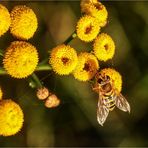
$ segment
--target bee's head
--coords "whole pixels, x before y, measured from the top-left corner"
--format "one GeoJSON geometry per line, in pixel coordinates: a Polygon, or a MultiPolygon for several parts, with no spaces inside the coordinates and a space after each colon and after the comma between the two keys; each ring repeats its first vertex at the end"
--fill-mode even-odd
{"type": "Polygon", "coordinates": [[[104,73],[99,72],[97,76],[96,77],[97,82],[99,85],[103,85],[107,83],[110,83],[110,77],[104,73]]]}
{"type": "Polygon", "coordinates": [[[111,85],[110,77],[107,75],[103,73],[98,73],[98,75],[97,82],[102,90],[107,93],[108,92],[110,92],[112,88],[112,83],[111,85]]]}

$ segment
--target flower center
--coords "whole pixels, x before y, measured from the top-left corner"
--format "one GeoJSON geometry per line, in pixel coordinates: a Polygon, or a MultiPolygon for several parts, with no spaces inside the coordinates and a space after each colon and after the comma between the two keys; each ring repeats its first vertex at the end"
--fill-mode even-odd
{"type": "Polygon", "coordinates": [[[91,31],[92,30],[92,26],[91,25],[87,27],[85,31],[85,34],[89,34],[91,31]]]}
{"type": "Polygon", "coordinates": [[[107,43],[106,45],[104,45],[106,51],[107,51],[109,47],[107,43]]]}
{"type": "Polygon", "coordinates": [[[88,71],[90,70],[90,65],[87,63],[85,63],[83,70],[88,71]]]}
{"type": "Polygon", "coordinates": [[[70,60],[68,58],[64,57],[62,59],[63,64],[65,64],[70,60]]]}

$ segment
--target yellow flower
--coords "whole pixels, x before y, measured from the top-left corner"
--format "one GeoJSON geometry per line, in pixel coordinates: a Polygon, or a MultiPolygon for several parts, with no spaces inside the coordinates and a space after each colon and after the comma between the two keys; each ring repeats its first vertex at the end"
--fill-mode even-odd
{"type": "Polygon", "coordinates": [[[8,74],[15,78],[24,78],[32,74],[34,71],[38,63],[38,53],[35,47],[29,43],[22,41],[15,41],[11,43],[11,44],[7,49],[4,55],[4,57],[3,61],[4,67],[8,74]]]}
{"type": "Polygon", "coordinates": [[[86,15],[84,16],[78,21],[76,29],[78,37],[83,41],[88,42],[93,41],[91,40],[95,39],[98,34],[100,30],[100,25],[99,27],[98,23],[97,19],[96,19],[93,17],[86,15]]]}
{"type": "Polygon", "coordinates": [[[20,131],[20,130],[22,127],[24,119],[24,116],[22,111],[19,105],[14,102],[11,100],[1,100],[0,103],[0,135],[6,136],[10,136],[15,134],[20,131]]]}
{"type": "Polygon", "coordinates": [[[120,93],[122,89],[122,77],[119,72],[118,72],[115,70],[111,68],[104,68],[106,69],[102,69],[101,72],[101,73],[105,73],[107,75],[112,79],[114,83],[114,86],[120,93]]]}
{"type": "Polygon", "coordinates": [[[1,87],[0,88],[0,100],[2,100],[3,94],[1,87]]]}
{"type": "Polygon", "coordinates": [[[10,26],[11,21],[9,11],[8,12],[7,8],[0,4],[0,36],[1,36],[8,31],[8,30],[10,26]]]}
{"type": "Polygon", "coordinates": [[[98,20],[101,27],[105,26],[107,22],[108,14],[108,13],[105,6],[101,3],[99,2],[85,2],[81,4],[81,11],[86,14],[94,17],[98,20]]]}
{"type": "Polygon", "coordinates": [[[115,46],[114,42],[110,36],[104,33],[102,33],[95,39],[94,44],[94,52],[96,56],[98,59],[98,60],[105,61],[106,61],[113,58],[115,51],[115,46]]]}
{"type": "Polygon", "coordinates": [[[38,25],[36,16],[32,9],[29,8],[29,7],[22,5],[18,5],[20,6],[15,6],[12,11],[11,14],[11,22],[10,31],[12,34],[14,36],[19,39],[27,40],[32,37],[33,37],[34,34],[36,30],[38,25]]]}
{"type": "Polygon", "coordinates": [[[79,80],[82,81],[87,81],[93,78],[97,71],[99,67],[98,61],[97,60],[95,56],[90,53],[84,52],[82,53],[80,53],[78,57],[78,63],[74,71],[73,72],[74,77],[79,80]]]}
{"type": "Polygon", "coordinates": [[[76,66],[78,60],[77,58],[77,54],[75,50],[71,47],[67,45],[62,44],[64,45],[60,45],[56,47],[52,50],[49,62],[51,65],[53,69],[57,74],[62,75],[67,75],[73,71],[76,66]]]}

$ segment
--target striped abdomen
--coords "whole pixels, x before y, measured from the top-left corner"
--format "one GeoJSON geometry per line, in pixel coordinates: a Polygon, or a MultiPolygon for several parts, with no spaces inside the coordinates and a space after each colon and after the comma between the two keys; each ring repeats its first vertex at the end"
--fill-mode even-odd
{"type": "Polygon", "coordinates": [[[105,105],[109,110],[110,111],[112,111],[114,109],[115,105],[115,97],[112,91],[112,94],[108,95],[104,95],[103,97],[103,101],[105,105]]]}

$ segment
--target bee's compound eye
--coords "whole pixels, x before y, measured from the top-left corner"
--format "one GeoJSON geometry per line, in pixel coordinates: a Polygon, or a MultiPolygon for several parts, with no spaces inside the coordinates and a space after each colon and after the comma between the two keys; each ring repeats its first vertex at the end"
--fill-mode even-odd
{"type": "Polygon", "coordinates": [[[100,78],[99,78],[97,82],[100,84],[101,84],[103,80],[100,78]]]}

